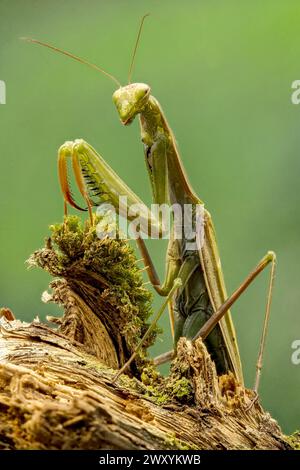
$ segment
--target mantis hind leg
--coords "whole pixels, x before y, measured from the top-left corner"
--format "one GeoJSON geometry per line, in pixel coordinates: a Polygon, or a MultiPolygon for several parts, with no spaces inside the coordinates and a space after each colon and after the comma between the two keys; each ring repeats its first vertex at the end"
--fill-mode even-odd
{"type": "MultiPolygon", "coordinates": [[[[209,319],[193,338],[193,342],[200,337],[204,340],[210,333],[225,314],[247,288],[262,271],[271,263],[271,267],[269,283],[267,295],[267,300],[264,318],[262,334],[261,333],[260,346],[256,366],[256,372],[254,390],[257,394],[258,391],[260,380],[266,341],[270,317],[270,311],[275,277],[276,263],[276,254],[270,250],[261,260],[251,273],[246,278],[242,283],[214,314],[209,319]]],[[[174,355],[174,351],[170,351],[155,358],[154,363],[158,365],[165,363],[172,359],[174,355]]]]}
{"type": "Polygon", "coordinates": [[[272,296],[275,278],[276,262],[276,254],[270,250],[261,260],[255,268],[237,289],[212,316],[194,338],[194,340],[201,336],[204,340],[210,332],[223,316],[226,312],[235,302],[261,272],[270,264],[271,264],[270,278],[268,287],[266,307],[265,312],[262,332],[260,342],[260,346],[256,366],[256,372],[254,390],[257,394],[258,391],[260,380],[267,335],[270,317],[272,296]]]}
{"type": "Polygon", "coordinates": [[[166,298],[155,317],[151,324],[144,335],[139,342],[135,350],[129,359],[121,368],[117,373],[114,378],[112,382],[113,384],[120,376],[130,365],[135,358],[142,347],[145,341],[151,332],[155,327],[157,323],[164,311],[168,303],[172,298],[174,292],[182,286],[182,282],[180,278],[176,278],[173,283],[173,285],[168,294],[166,298]]]}
{"type": "Polygon", "coordinates": [[[113,382],[115,382],[124,371],[128,368],[131,363],[135,358],[137,354],[142,347],[146,339],[153,329],[157,323],[164,311],[169,302],[171,301],[175,293],[180,296],[192,274],[196,270],[199,265],[199,260],[195,257],[190,257],[184,261],[179,270],[179,272],[176,268],[173,272],[169,272],[168,283],[168,287],[171,286],[166,293],[166,298],[151,324],[146,332],[143,337],[138,344],[135,350],[129,359],[122,367],[118,372],[114,378],[113,382]],[[171,278],[171,274],[176,277],[171,278]]]}
{"type": "Polygon", "coordinates": [[[256,374],[254,388],[254,390],[257,394],[258,390],[260,381],[261,373],[263,362],[263,356],[265,348],[267,334],[270,317],[270,312],[272,297],[273,288],[274,284],[276,267],[276,257],[275,253],[271,252],[269,254],[271,264],[271,268],[269,285],[266,308],[264,319],[263,328],[260,342],[260,346],[257,360],[256,369],[256,374]]]}
{"type": "Polygon", "coordinates": [[[173,299],[170,299],[168,303],[169,321],[170,321],[171,335],[174,342],[175,332],[175,321],[174,306],[173,299]]]}

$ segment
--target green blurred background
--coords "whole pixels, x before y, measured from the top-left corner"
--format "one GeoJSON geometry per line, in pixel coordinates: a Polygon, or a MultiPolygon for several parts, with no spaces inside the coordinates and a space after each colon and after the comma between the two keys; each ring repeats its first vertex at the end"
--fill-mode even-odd
{"type": "MultiPolygon", "coordinates": [[[[291,82],[300,78],[299,39],[300,4],[295,0],[275,0],[243,2],[237,0],[177,1],[37,1],[0,0],[0,79],[5,80],[7,88],[7,105],[0,105],[1,183],[0,303],[11,308],[18,317],[28,321],[38,314],[41,318],[56,311],[55,306],[42,304],[39,297],[50,281],[47,274],[37,270],[27,271],[24,262],[31,252],[42,245],[50,223],[62,220],[63,205],[57,179],[56,158],[57,149],[66,139],[83,138],[92,144],[129,185],[149,204],[151,199],[137,121],[127,128],[121,126],[111,100],[114,85],[106,78],[87,68],[49,50],[19,41],[19,36],[31,36],[54,44],[97,63],[125,83],[132,49],[141,15],[150,11],[138,53],[134,80],[148,83],[161,104],[175,133],[186,169],[193,186],[212,214],[216,227],[228,291],[232,291],[268,249],[275,250],[279,258],[271,321],[261,387],[262,402],[288,433],[294,431],[300,424],[299,402],[300,367],[291,364],[291,342],[300,338],[299,280],[300,276],[299,212],[300,142],[300,107],[291,104],[291,82]]],[[[264,309],[267,278],[266,272],[247,292],[233,310],[247,386],[252,387],[264,309]]],[[[165,241],[151,241],[150,248],[162,276],[164,269],[165,241]]],[[[171,347],[167,314],[162,322],[166,333],[153,349],[155,355],[171,347]]]]}

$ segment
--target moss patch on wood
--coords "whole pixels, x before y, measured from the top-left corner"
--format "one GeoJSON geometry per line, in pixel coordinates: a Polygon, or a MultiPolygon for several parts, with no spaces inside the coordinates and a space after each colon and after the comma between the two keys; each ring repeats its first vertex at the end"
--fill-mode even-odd
{"type": "MultiPolygon", "coordinates": [[[[120,365],[130,357],[140,339],[149,327],[149,323],[152,312],[152,295],[143,285],[144,281],[133,249],[126,240],[107,237],[100,239],[97,235],[97,224],[101,221],[97,217],[93,226],[87,221],[83,224],[77,216],[68,216],[63,223],[50,226],[51,235],[47,240],[44,248],[35,252],[28,261],[30,266],[38,266],[45,270],[55,277],[66,281],[69,289],[82,298],[86,303],[99,318],[116,347],[118,357],[120,365]]],[[[137,365],[144,365],[147,356],[146,349],[154,343],[159,329],[155,328],[146,341],[136,360],[137,365]]],[[[61,297],[55,295],[48,299],[60,303],[61,297]]],[[[61,286],[54,282],[51,286],[56,290],[61,286]]]]}

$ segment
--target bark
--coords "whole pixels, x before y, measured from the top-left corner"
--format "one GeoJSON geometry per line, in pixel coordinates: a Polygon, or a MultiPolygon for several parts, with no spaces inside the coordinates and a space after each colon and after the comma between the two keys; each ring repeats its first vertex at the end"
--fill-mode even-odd
{"type": "MultiPolygon", "coordinates": [[[[64,313],[61,318],[48,318],[55,327],[35,321],[29,324],[15,319],[10,309],[2,309],[0,321],[0,449],[251,449],[291,449],[294,442],[283,435],[278,424],[261,406],[258,399],[249,409],[254,397],[253,391],[243,389],[231,375],[218,376],[201,338],[194,345],[181,338],[169,377],[161,376],[143,352],[127,375],[123,375],[114,383],[115,370],[129,357],[135,345],[133,335],[138,340],[147,325],[147,315],[143,314],[143,323],[132,323],[130,329],[126,331],[126,321],[133,321],[128,299],[134,313],[138,316],[136,307],[143,311],[141,299],[137,299],[137,287],[144,289],[137,280],[135,262],[130,254],[131,269],[137,284],[125,288],[124,279],[117,281],[100,271],[101,262],[95,270],[95,258],[100,249],[103,256],[103,243],[112,248],[109,241],[93,241],[94,256],[87,261],[86,252],[92,245],[75,252],[66,260],[67,247],[63,249],[56,233],[43,250],[37,251],[29,261],[60,277],[51,283],[52,293],[44,294],[44,300],[56,302],[63,306],[64,313]],[[116,295],[116,285],[119,281],[124,286],[126,303],[116,295]],[[127,319],[123,324],[119,316],[127,313],[127,319]],[[53,248],[53,238],[60,250],[53,248]]],[[[124,242],[118,242],[115,259],[119,259],[118,248],[123,252],[124,242]]],[[[144,307],[149,300],[143,293],[144,307]]],[[[86,241],[87,232],[81,236],[86,241]]]]}

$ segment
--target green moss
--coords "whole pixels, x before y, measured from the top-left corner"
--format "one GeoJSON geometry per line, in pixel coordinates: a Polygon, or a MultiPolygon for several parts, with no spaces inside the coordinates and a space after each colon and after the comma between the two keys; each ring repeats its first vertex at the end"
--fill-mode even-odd
{"type": "Polygon", "coordinates": [[[153,364],[149,363],[145,368],[144,366],[141,376],[141,382],[147,386],[151,386],[152,385],[156,386],[160,384],[162,378],[159,372],[155,366],[153,364]]]}
{"type": "Polygon", "coordinates": [[[300,450],[300,431],[296,430],[292,435],[286,437],[286,439],[289,445],[295,450],[300,450]]]}
{"type": "MultiPolygon", "coordinates": [[[[44,249],[37,252],[33,255],[33,262],[49,272],[53,276],[66,278],[76,288],[82,280],[85,285],[98,286],[104,302],[111,307],[109,311],[113,312],[112,323],[125,340],[129,355],[134,350],[140,339],[149,327],[149,322],[152,311],[152,295],[143,285],[144,281],[133,249],[125,240],[106,237],[100,239],[97,235],[97,224],[103,220],[97,217],[93,226],[88,221],[83,224],[78,216],[68,216],[63,223],[50,226],[51,236],[44,249]]],[[[146,341],[137,359],[143,365],[147,348],[154,343],[158,331],[156,327],[146,341]]]]}
{"type": "Polygon", "coordinates": [[[151,400],[154,403],[161,406],[166,404],[171,401],[170,396],[158,387],[157,387],[150,385],[145,388],[145,396],[151,400]]]}
{"type": "Polygon", "coordinates": [[[143,369],[141,376],[141,380],[145,387],[144,394],[152,401],[159,405],[163,405],[175,401],[182,403],[192,403],[193,399],[193,387],[190,381],[187,377],[175,376],[170,375],[170,376],[166,378],[160,375],[156,368],[151,363],[143,369]]]}
{"type": "Polygon", "coordinates": [[[168,386],[169,392],[172,397],[177,399],[181,402],[190,402],[193,398],[193,388],[191,383],[189,379],[185,377],[183,377],[179,379],[174,381],[171,380],[169,385],[168,386]]]}
{"type": "Polygon", "coordinates": [[[173,434],[168,435],[165,442],[167,443],[168,447],[168,448],[172,449],[183,450],[198,450],[198,447],[195,446],[187,443],[181,440],[176,437],[175,433],[171,433],[173,434]]]}
{"type": "MultiPolygon", "coordinates": [[[[131,392],[134,390],[146,399],[159,406],[163,406],[174,401],[174,397],[170,394],[167,386],[168,378],[162,377],[157,371],[157,380],[149,383],[148,378],[145,383],[141,380],[137,380],[135,377],[131,378],[124,374],[119,378],[118,385],[127,390],[131,392]]],[[[141,375],[141,379],[145,379],[145,372],[143,371],[141,375]]]]}

